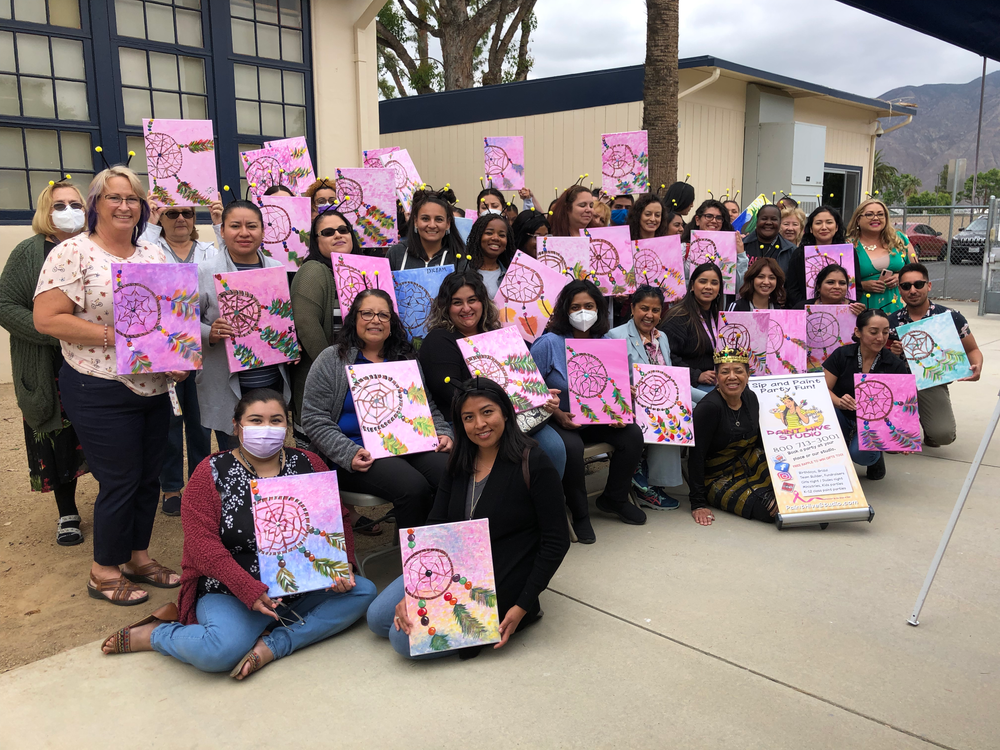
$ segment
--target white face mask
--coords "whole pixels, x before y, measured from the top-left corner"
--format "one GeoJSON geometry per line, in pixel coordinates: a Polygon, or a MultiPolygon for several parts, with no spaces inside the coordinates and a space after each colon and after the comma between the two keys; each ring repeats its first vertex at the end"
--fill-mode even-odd
{"type": "Polygon", "coordinates": [[[587,331],[594,325],[598,317],[597,311],[584,309],[569,314],[569,319],[572,327],[580,331],[587,331]]]}
{"type": "Polygon", "coordinates": [[[66,233],[78,233],[84,228],[85,216],[83,209],[67,208],[62,211],[53,211],[51,215],[53,225],[59,230],[66,233]]]}
{"type": "Polygon", "coordinates": [[[498,215],[502,215],[501,209],[485,207],[480,211],[480,216],[489,215],[487,214],[498,215]]]}
{"type": "Polygon", "coordinates": [[[286,428],[282,426],[258,425],[242,426],[243,437],[241,446],[255,458],[264,459],[272,457],[282,448],[286,435],[286,428]]]}

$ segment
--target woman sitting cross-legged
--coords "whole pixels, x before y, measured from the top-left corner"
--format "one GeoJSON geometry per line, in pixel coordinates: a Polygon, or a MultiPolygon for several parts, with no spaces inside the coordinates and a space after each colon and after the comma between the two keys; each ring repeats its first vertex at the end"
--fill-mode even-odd
{"type": "MultiPolygon", "coordinates": [[[[233,422],[239,448],[211,455],[199,465],[184,491],[181,515],[184,533],[181,586],[178,603],[165,605],[140,622],[120,630],[105,640],[102,650],[107,654],[154,650],[209,672],[231,671],[231,676],[241,680],[274,660],[344,630],[361,617],[375,598],[376,587],[367,579],[351,575],[328,589],[271,600],[260,577],[252,505],[252,479],[296,475],[328,470],[321,458],[309,452],[283,447],[288,427],[288,407],[282,395],[268,388],[246,392],[236,406],[233,422]]],[[[353,534],[345,522],[345,539],[349,563],[354,564],[353,534]]]]}
{"type": "MultiPolygon", "coordinates": [[[[465,382],[455,396],[452,413],[456,428],[455,444],[446,474],[442,479],[428,523],[435,524],[486,518],[488,522],[502,640],[494,648],[504,647],[514,632],[536,622],[542,616],[538,599],[563,560],[570,544],[564,513],[564,502],[559,476],[549,459],[534,440],[519,431],[511,401],[502,388],[490,379],[476,377],[465,382]]],[[[410,657],[408,633],[420,624],[412,622],[407,614],[402,575],[383,591],[368,610],[368,625],[375,634],[388,638],[394,649],[403,656],[410,657]]],[[[412,658],[431,659],[449,654],[442,651],[412,658]]]]}

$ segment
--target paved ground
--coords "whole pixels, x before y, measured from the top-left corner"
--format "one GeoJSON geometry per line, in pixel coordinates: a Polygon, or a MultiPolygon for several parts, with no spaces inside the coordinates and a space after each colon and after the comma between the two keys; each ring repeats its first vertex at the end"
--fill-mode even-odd
{"type": "MultiPolygon", "coordinates": [[[[472,662],[406,663],[360,624],[337,637],[268,667],[241,685],[222,675],[206,675],[154,653],[104,658],[92,643],[0,675],[4,747],[275,747],[317,728],[328,738],[319,745],[365,748],[522,747],[843,748],[997,748],[1000,731],[1000,529],[1000,436],[989,450],[917,629],[905,623],[1000,390],[1000,318],[976,319],[971,304],[964,307],[988,361],[982,382],[952,387],[961,432],[956,444],[917,456],[890,456],[888,480],[865,486],[877,514],[873,523],[784,530],[720,514],[712,528],[698,528],[685,511],[656,514],[645,527],[628,527],[599,517],[596,546],[575,545],[543,598],[544,620],[503,651],[486,653],[472,662]]],[[[389,561],[370,573],[381,586],[395,573],[389,561]]]]}

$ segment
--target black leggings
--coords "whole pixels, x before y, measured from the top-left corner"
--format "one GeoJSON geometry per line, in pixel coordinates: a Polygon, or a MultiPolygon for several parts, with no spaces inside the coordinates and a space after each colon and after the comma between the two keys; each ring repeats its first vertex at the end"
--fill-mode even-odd
{"type": "Polygon", "coordinates": [[[390,456],[376,459],[367,472],[338,471],[339,488],[344,491],[371,494],[391,502],[394,507],[397,529],[425,525],[437,492],[437,488],[447,469],[449,453],[426,452],[404,456],[390,456]]]}
{"type": "Polygon", "coordinates": [[[77,478],[56,486],[53,491],[58,511],[60,517],[66,516],[79,515],[75,497],[77,486],[77,478]]]}

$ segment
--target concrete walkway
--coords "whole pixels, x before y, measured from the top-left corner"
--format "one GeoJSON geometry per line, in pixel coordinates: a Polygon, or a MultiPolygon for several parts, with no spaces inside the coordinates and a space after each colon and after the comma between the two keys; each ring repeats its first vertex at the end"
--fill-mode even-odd
{"type": "MultiPolygon", "coordinates": [[[[595,514],[596,546],[575,545],[542,600],[545,620],[499,652],[485,652],[476,660],[414,664],[399,658],[360,623],[347,632],[270,666],[244,683],[205,674],[154,653],[104,657],[96,642],[0,675],[4,747],[154,748],[287,747],[292,737],[309,746],[367,748],[533,747],[828,748],[997,748],[1000,743],[1000,438],[995,437],[916,629],[905,624],[1000,390],[1000,318],[978,319],[972,305],[956,305],[966,313],[988,363],[983,380],[951,387],[960,427],[957,443],[916,456],[888,456],[888,479],[864,485],[877,514],[872,523],[782,530],[719,513],[712,528],[697,527],[687,511],[653,514],[645,527],[628,527],[595,514]]],[[[391,562],[371,574],[381,586],[394,574],[391,562]]]]}

